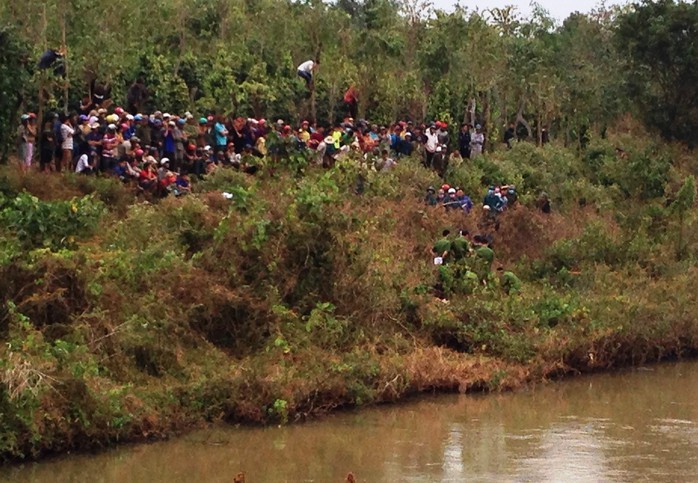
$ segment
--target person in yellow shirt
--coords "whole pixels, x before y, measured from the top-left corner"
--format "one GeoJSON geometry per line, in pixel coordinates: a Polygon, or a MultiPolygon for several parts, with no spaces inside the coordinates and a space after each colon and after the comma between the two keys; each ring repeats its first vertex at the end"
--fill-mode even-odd
{"type": "Polygon", "coordinates": [[[340,124],[336,124],[333,131],[331,135],[333,140],[334,140],[334,145],[335,149],[340,149],[341,145],[341,139],[343,135],[343,130],[341,125],[340,124]]]}
{"type": "Polygon", "coordinates": [[[304,120],[301,124],[301,128],[299,129],[298,134],[299,140],[303,143],[307,145],[307,144],[310,139],[311,135],[309,127],[309,122],[304,120]]]}

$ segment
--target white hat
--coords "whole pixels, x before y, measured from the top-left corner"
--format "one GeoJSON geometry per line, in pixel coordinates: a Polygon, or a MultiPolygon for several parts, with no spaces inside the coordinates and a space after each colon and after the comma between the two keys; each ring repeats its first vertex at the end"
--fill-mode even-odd
{"type": "Polygon", "coordinates": [[[455,188],[450,188],[448,191],[449,194],[455,194],[456,192],[455,188]]]}
{"type": "Polygon", "coordinates": [[[165,113],[161,116],[164,118],[169,118],[172,116],[168,113],[165,113]]]}
{"type": "Polygon", "coordinates": [[[112,123],[107,126],[109,130],[116,130],[116,125],[112,123]]]}
{"type": "Polygon", "coordinates": [[[134,116],[130,114],[129,114],[126,116],[127,120],[134,120],[134,116]]]}
{"type": "Polygon", "coordinates": [[[210,151],[212,149],[210,145],[206,145],[204,148],[205,151],[210,151]]]}
{"type": "Polygon", "coordinates": [[[165,157],[160,160],[160,164],[163,165],[166,163],[169,163],[170,160],[169,159],[165,157]]]}
{"type": "Polygon", "coordinates": [[[439,145],[436,149],[436,152],[442,152],[442,149],[439,145]]]}
{"type": "Polygon", "coordinates": [[[177,124],[173,121],[169,121],[168,125],[170,126],[174,126],[177,124]]]}
{"type": "Polygon", "coordinates": [[[98,122],[92,122],[94,123],[90,124],[90,128],[93,129],[98,129],[100,126],[98,122]]]}
{"type": "Polygon", "coordinates": [[[283,120],[282,119],[278,119],[276,123],[278,124],[276,125],[283,125],[285,124],[283,120]]]}

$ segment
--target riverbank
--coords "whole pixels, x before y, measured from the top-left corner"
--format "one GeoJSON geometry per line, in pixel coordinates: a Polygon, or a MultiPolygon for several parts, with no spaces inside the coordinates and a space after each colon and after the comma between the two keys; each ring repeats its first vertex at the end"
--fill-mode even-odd
{"type": "Polygon", "coordinates": [[[697,274],[698,233],[693,204],[679,210],[677,195],[697,163],[679,148],[620,138],[597,144],[581,156],[560,146],[535,147],[525,144],[449,170],[447,180],[478,199],[488,184],[515,183],[520,194],[519,206],[501,215],[495,237],[496,266],[515,272],[523,282],[519,293],[506,294],[493,275],[488,285],[453,285],[447,303],[433,296],[431,288],[438,277],[428,250],[444,228],[482,231],[477,218],[422,204],[425,188],[439,181],[415,160],[406,160],[390,173],[365,172],[351,161],[330,169],[283,164],[254,177],[225,170],[196,185],[194,196],[156,202],[136,198],[132,190],[110,180],[36,173],[25,176],[6,168],[0,177],[2,215],[0,281],[5,308],[1,318],[0,456],[5,460],[33,459],[70,450],[87,450],[124,442],[163,438],[208,422],[290,423],[343,407],[396,401],[414,393],[429,391],[496,391],[567,374],[635,365],[694,354],[698,347],[694,284],[697,274]],[[553,214],[537,211],[534,201],[543,188],[553,201],[553,214]],[[613,145],[635,146],[624,160],[617,159],[613,145]],[[362,179],[362,194],[357,194],[357,179],[362,179]]]}
{"type": "Polygon", "coordinates": [[[352,471],[358,481],[388,482],[409,480],[423,482],[451,480],[466,481],[546,481],[562,475],[567,482],[580,479],[597,481],[686,480],[695,473],[695,447],[697,419],[698,361],[660,364],[638,370],[621,370],[590,376],[581,376],[525,390],[474,397],[454,395],[425,395],[395,404],[338,412],[308,423],[256,428],[216,425],[156,444],[127,445],[97,454],[76,454],[6,468],[0,474],[0,483],[57,481],[88,482],[98,473],[102,482],[132,481],[207,482],[227,481],[242,470],[250,482],[308,481],[345,482],[348,471],[352,471]]]}

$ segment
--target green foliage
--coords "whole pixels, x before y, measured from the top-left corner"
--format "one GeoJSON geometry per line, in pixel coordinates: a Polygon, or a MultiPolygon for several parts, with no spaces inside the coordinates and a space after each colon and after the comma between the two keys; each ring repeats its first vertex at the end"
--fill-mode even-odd
{"type": "Polygon", "coordinates": [[[18,117],[18,111],[30,78],[31,73],[28,69],[29,45],[21,36],[17,28],[2,25],[2,19],[0,19],[0,127],[0,160],[4,163],[7,159],[8,149],[16,142],[15,129],[18,117]]]}
{"type": "Polygon", "coordinates": [[[679,260],[686,255],[687,248],[684,244],[684,226],[687,211],[694,207],[696,196],[696,185],[694,176],[688,176],[683,185],[676,195],[676,200],[670,205],[670,210],[677,215],[679,222],[679,232],[677,238],[677,242],[676,255],[679,260]]]}
{"type": "Polygon", "coordinates": [[[26,248],[35,248],[46,247],[52,250],[58,250],[64,248],[74,248],[78,237],[89,236],[96,228],[104,211],[104,205],[92,196],[77,198],[68,201],[46,202],[26,193],[22,193],[12,200],[7,201],[0,214],[4,226],[20,240],[26,248]]]}
{"type": "Polygon", "coordinates": [[[619,50],[627,56],[628,73],[627,78],[628,93],[637,106],[637,112],[644,117],[648,125],[659,130],[665,138],[682,140],[695,147],[697,140],[698,118],[692,107],[698,100],[698,53],[694,48],[693,33],[698,30],[698,4],[671,0],[656,1],[644,0],[617,20],[616,38],[619,50]]]}

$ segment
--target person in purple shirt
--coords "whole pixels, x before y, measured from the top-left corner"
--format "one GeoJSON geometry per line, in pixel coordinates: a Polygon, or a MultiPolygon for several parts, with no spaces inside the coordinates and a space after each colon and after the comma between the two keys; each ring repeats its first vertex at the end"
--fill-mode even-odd
{"type": "Polygon", "coordinates": [[[472,201],[462,190],[458,190],[456,194],[458,200],[461,205],[461,206],[466,213],[468,213],[472,210],[473,206],[473,202],[472,201]]]}

